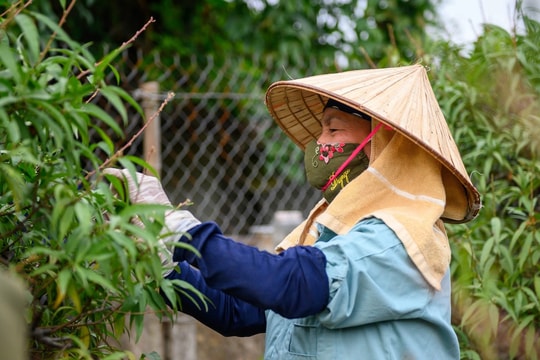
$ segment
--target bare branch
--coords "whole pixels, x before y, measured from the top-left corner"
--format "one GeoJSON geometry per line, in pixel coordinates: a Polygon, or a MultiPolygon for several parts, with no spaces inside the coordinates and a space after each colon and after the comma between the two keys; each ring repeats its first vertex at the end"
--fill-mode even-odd
{"type": "Polygon", "coordinates": [[[361,51],[366,61],[367,61],[371,68],[375,69],[377,66],[371,58],[364,47],[360,47],[360,51],[361,51]]]}
{"type": "MultiPolygon", "coordinates": [[[[62,17],[58,23],[59,27],[62,27],[66,21],[67,17],[73,8],[77,0],[72,0],[70,4],[68,6],[64,11],[62,15],[62,17]]],[[[49,38],[47,43],[40,55],[39,62],[41,62],[44,58],[49,49],[57,35],[57,32],[54,32],[49,38]]]]}
{"type": "Polygon", "coordinates": [[[145,25],[134,34],[128,41],[123,43],[120,47],[120,51],[121,50],[125,49],[128,45],[134,42],[142,32],[146,31],[147,27],[152,23],[156,21],[153,19],[155,18],[151,17],[150,18],[145,25]]]}
{"type": "MultiPolygon", "coordinates": [[[[166,98],[162,103],[159,108],[146,122],[132,138],[120,149],[103,163],[99,168],[99,171],[107,167],[123,154],[125,150],[129,148],[137,138],[141,136],[146,128],[157,118],[169,101],[173,98],[175,94],[173,92],[169,92],[166,98]]],[[[86,177],[87,180],[93,176],[96,171],[94,170],[87,174],[86,177]]]]}
{"type": "Polygon", "coordinates": [[[6,14],[10,14],[9,18],[4,21],[0,24],[0,29],[5,29],[14,17],[18,15],[22,10],[26,8],[31,4],[32,4],[32,0],[29,0],[29,1],[25,3],[21,0],[12,5],[5,11],[1,14],[0,15],[3,18],[6,14]],[[21,7],[17,8],[21,3],[23,3],[21,7]],[[15,12],[13,9],[17,9],[15,12]]]}
{"type": "MultiPolygon", "coordinates": [[[[150,16],[150,19],[144,24],[142,28],[137,31],[129,40],[123,43],[122,44],[118,49],[120,51],[124,50],[129,45],[135,41],[142,32],[146,31],[146,30],[151,23],[155,22],[154,18],[150,16]]],[[[88,69],[79,74],[76,79],[80,79],[88,74],[92,70],[88,69]]],[[[101,60],[94,65],[97,66],[101,63],[101,60]]],[[[95,95],[91,96],[94,97],[95,95]]],[[[97,89],[96,92],[98,91],[97,89]]]]}

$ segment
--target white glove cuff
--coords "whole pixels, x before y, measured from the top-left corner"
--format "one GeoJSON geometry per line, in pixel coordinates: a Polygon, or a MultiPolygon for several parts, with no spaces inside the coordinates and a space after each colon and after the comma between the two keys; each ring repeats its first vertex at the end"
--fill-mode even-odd
{"type": "Polygon", "coordinates": [[[165,219],[165,224],[168,231],[175,234],[175,236],[182,235],[180,234],[185,233],[192,228],[202,223],[192,215],[191,212],[184,210],[174,210],[166,214],[165,219]]]}
{"type": "Polygon", "coordinates": [[[192,215],[191,212],[184,210],[172,210],[165,215],[165,225],[163,232],[166,237],[160,240],[160,248],[159,252],[164,272],[163,276],[167,276],[171,272],[175,266],[172,259],[173,255],[170,244],[173,242],[178,241],[181,235],[187,233],[187,231],[201,223],[201,222],[192,215]]]}

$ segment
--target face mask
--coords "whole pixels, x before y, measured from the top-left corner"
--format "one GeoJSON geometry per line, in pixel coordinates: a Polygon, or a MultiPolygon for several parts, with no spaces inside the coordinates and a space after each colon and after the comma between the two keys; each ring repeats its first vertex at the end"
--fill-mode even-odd
{"type": "Polygon", "coordinates": [[[330,203],[342,188],[368,168],[369,164],[369,159],[363,151],[358,152],[358,153],[337,176],[335,179],[328,183],[341,166],[359,146],[358,144],[347,144],[343,143],[327,144],[320,144],[313,140],[305,146],[304,163],[308,182],[314,187],[323,191],[323,197],[330,203]]]}

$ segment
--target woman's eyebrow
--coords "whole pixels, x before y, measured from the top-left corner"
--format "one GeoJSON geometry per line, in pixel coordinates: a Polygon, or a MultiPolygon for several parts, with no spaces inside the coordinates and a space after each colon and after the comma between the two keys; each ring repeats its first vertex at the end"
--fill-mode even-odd
{"type": "Polygon", "coordinates": [[[324,114],[320,121],[321,125],[325,126],[329,126],[332,116],[324,116],[324,114]]]}
{"type": "Polygon", "coordinates": [[[330,126],[331,124],[332,123],[336,121],[344,121],[338,116],[335,115],[337,114],[330,114],[332,115],[323,116],[323,118],[321,120],[321,124],[323,125],[330,126]]]}
{"type": "Polygon", "coordinates": [[[324,116],[321,120],[321,124],[328,127],[333,126],[342,126],[348,122],[347,120],[340,117],[335,114],[331,114],[333,115],[324,116]]]}

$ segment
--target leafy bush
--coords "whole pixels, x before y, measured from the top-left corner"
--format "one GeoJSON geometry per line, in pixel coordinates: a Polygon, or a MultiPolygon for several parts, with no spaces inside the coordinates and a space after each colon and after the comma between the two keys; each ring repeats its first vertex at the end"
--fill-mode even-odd
{"type": "Polygon", "coordinates": [[[2,14],[0,26],[0,260],[2,265],[25,279],[31,296],[28,317],[30,332],[29,347],[32,358],[40,359],[55,358],[112,359],[133,358],[133,354],[117,350],[114,339],[127,330],[126,323],[135,324],[138,335],[142,331],[143,317],[149,307],[161,315],[172,316],[160,295],[160,291],[170,294],[175,284],[181,287],[190,285],[180,282],[164,281],[156,241],[163,226],[164,208],[159,206],[130,205],[125,200],[123,185],[117,180],[105,181],[101,171],[105,166],[117,164],[134,171],[136,166],[152,171],[147,164],[136,158],[122,156],[106,133],[123,134],[122,126],[128,122],[126,104],[140,111],[138,104],[121,87],[106,84],[104,80],[108,72],[114,72],[113,61],[122,49],[116,49],[99,61],[93,58],[87,46],[73,41],[60,26],[39,13],[33,12],[20,1],[2,14]],[[97,94],[116,110],[116,116],[107,113],[94,102],[97,94]],[[133,216],[138,216],[146,226],[143,230],[132,223],[133,216]],[[105,154],[105,161],[99,154],[105,154]]]}
{"type": "Polygon", "coordinates": [[[540,359],[540,348],[537,340],[540,335],[540,274],[538,265],[540,258],[540,161],[540,82],[538,76],[540,72],[540,43],[540,24],[525,17],[526,33],[514,36],[494,25],[486,25],[484,32],[477,40],[470,55],[462,56],[460,50],[446,46],[440,49],[442,62],[435,75],[436,92],[462,153],[467,168],[483,199],[483,207],[477,219],[465,226],[448,226],[453,249],[454,310],[457,329],[462,338],[463,358],[501,359],[540,359]]]}

